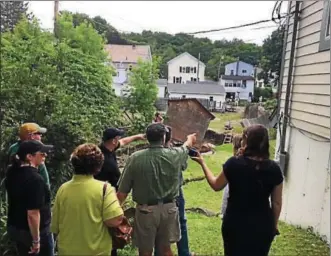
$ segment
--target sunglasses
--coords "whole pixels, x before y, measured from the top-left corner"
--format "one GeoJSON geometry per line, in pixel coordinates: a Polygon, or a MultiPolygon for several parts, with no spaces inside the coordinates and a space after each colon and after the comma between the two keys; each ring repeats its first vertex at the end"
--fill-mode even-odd
{"type": "Polygon", "coordinates": [[[31,135],[38,135],[42,136],[42,133],[38,132],[34,133],[31,133],[31,135]]]}

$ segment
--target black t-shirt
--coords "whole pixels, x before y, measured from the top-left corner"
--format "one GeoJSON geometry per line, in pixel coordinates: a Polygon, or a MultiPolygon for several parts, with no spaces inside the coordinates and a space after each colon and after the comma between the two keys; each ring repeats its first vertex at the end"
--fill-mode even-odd
{"type": "Polygon", "coordinates": [[[244,213],[242,212],[256,214],[270,212],[271,208],[269,199],[274,187],[282,183],[283,177],[281,170],[277,163],[271,160],[267,160],[260,162],[242,156],[240,157],[232,157],[224,164],[223,169],[229,184],[229,195],[227,212],[237,213],[242,215],[244,213]]]}
{"type": "Polygon", "coordinates": [[[40,230],[42,230],[50,225],[51,219],[51,201],[50,190],[45,182],[38,172],[38,169],[28,166],[23,166],[25,167],[11,168],[7,171],[6,176],[5,184],[8,196],[8,224],[19,229],[29,230],[27,215],[27,210],[40,210],[40,230]]]}
{"type": "Polygon", "coordinates": [[[110,151],[102,144],[99,146],[104,155],[104,163],[99,173],[94,176],[97,180],[109,182],[113,187],[118,188],[118,183],[121,173],[118,166],[117,161],[116,155],[116,151],[120,146],[120,142],[117,147],[116,147],[114,151],[110,151]]]}

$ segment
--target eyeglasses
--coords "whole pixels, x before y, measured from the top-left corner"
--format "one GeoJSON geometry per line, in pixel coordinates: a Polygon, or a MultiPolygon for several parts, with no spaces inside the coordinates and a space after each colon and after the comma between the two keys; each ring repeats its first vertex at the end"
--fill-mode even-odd
{"type": "Polygon", "coordinates": [[[38,132],[34,133],[31,133],[31,135],[38,135],[42,136],[42,133],[38,132]]]}

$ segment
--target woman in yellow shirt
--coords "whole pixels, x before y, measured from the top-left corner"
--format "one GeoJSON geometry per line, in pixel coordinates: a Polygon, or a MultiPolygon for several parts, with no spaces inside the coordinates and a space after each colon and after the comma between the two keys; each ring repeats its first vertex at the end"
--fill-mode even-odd
{"type": "Polygon", "coordinates": [[[71,162],[74,170],[74,174],[72,179],[61,186],[57,193],[52,211],[52,218],[51,229],[53,233],[57,235],[57,239],[58,255],[110,255],[112,242],[111,238],[108,232],[108,227],[116,227],[121,224],[123,216],[123,211],[118,201],[114,188],[108,184],[106,190],[105,196],[103,196],[103,190],[104,182],[96,180],[92,177],[101,169],[104,159],[104,157],[100,149],[95,144],[82,144],[75,149],[71,156],[71,162]]]}

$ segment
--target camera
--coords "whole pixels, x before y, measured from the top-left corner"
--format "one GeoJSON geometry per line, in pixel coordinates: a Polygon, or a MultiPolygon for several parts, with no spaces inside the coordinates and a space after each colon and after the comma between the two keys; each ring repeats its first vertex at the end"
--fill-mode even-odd
{"type": "Polygon", "coordinates": [[[198,155],[198,151],[194,148],[190,148],[189,151],[188,155],[191,157],[197,157],[198,155]]]}

